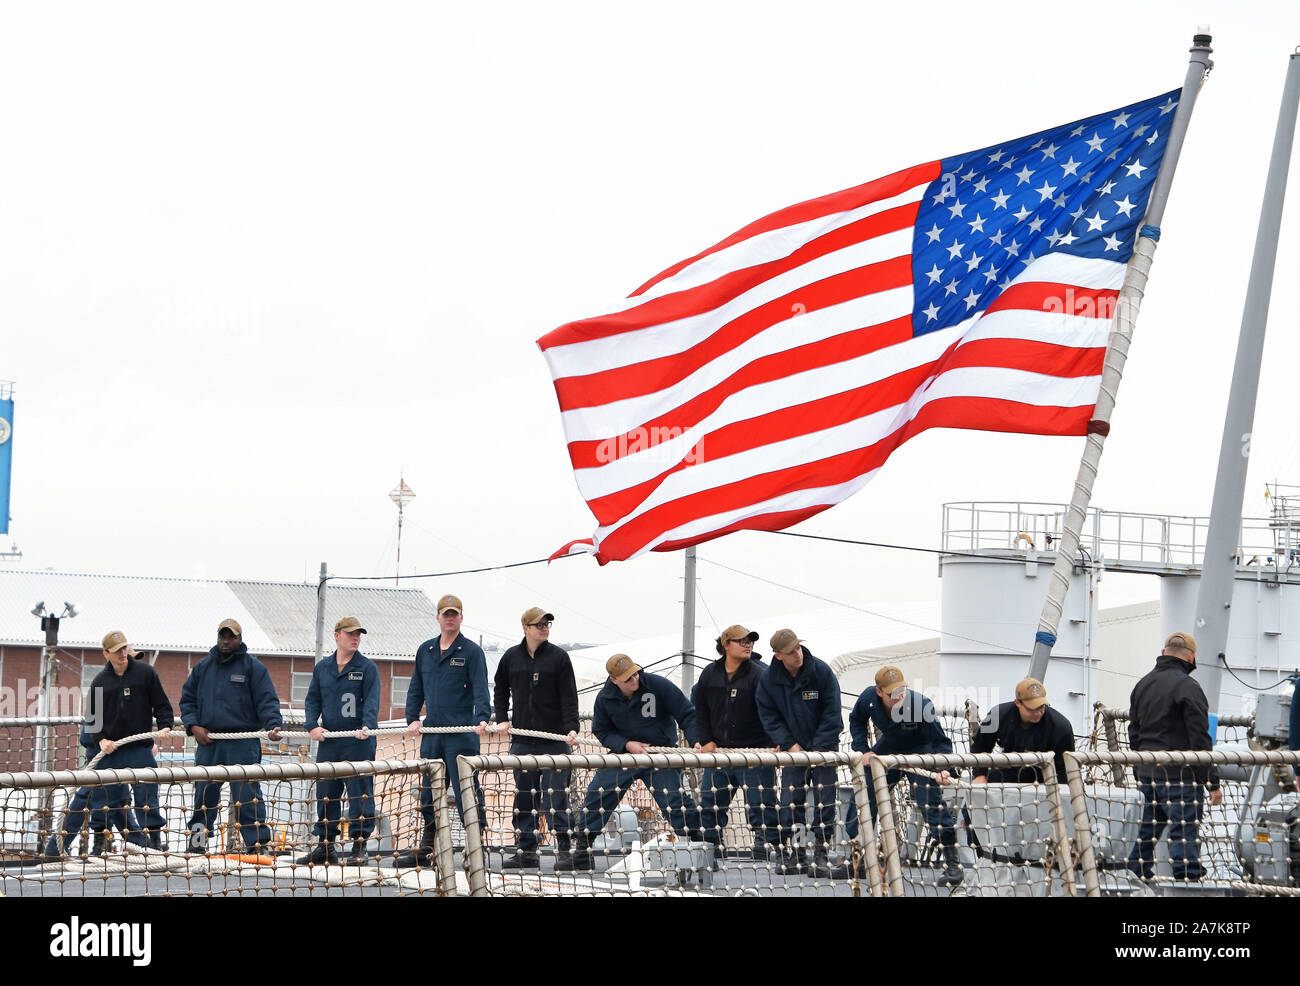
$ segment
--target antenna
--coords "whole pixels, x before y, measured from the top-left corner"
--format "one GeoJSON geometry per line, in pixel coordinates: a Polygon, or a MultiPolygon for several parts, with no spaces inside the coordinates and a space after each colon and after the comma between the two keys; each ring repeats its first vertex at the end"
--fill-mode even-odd
{"type": "Polygon", "coordinates": [[[400,585],[400,551],[404,509],[405,505],[414,499],[417,494],[405,483],[403,475],[399,472],[399,484],[389,494],[390,499],[396,504],[398,511],[397,550],[397,570],[395,578],[395,585],[400,585]]]}

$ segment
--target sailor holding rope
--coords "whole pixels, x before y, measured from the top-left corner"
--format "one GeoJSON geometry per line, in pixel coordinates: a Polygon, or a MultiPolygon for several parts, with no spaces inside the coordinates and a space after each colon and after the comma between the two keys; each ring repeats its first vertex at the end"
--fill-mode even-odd
{"type": "MultiPolygon", "coordinates": [[[[255,737],[215,740],[209,734],[267,731],[270,741],[278,743],[282,721],[279,700],[266,666],[250,654],[242,639],[242,628],[235,619],[226,619],[218,625],[218,642],[192,670],[182,689],[180,708],[184,727],[196,739],[195,764],[201,766],[257,764],[261,762],[261,740],[255,737]]],[[[245,847],[252,853],[269,847],[271,836],[259,782],[230,781],[231,797],[238,808],[239,824],[245,847]]],[[[189,824],[189,847],[192,852],[205,852],[218,813],[222,783],[198,781],[195,785],[195,808],[189,824]]]]}

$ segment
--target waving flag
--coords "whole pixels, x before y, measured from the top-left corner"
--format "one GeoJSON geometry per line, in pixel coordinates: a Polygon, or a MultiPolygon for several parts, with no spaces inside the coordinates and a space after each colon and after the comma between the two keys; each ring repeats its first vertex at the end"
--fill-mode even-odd
{"type": "Polygon", "coordinates": [[[945,427],[1053,435],[1083,435],[1096,403],[1111,315],[1164,151],[1178,91],[1037,134],[915,167],[773,213],[649,280],[617,311],[565,324],[538,340],[552,373],[577,484],[599,524],[593,538],[569,542],[554,556],[591,551],[600,563],[689,546],[741,529],[778,530],[809,518],[861,489],[900,443],[928,428],[945,427]]]}

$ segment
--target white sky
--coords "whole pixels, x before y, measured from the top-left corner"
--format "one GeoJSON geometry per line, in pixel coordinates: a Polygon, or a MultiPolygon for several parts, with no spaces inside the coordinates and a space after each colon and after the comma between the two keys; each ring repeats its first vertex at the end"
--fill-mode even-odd
{"type": "MultiPolygon", "coordinates": [[[[1300,39],[1300,5],[1156,3],[948,5],[742,3],[524,5],[232,3],[206,8],[168,3],[4,5],[0,43],[0,378],[17,381],[11,529],[30,569],[182,576],[311,579],[323,559],[339,574],[391,573],[396,510],[386,497],[402,470],[417,494],[403,534],[402,571],[438,571],[541,557],[595,527],[568,468],[553,387],[533,340],[560,323],[598,312],[652,275],[774,209],[889,173],[1122,105],[1181,85],[1195,27],[1212,26],[1216,67],[1197,103],[1093,503],[1137,512],[1208,513],[1227,387],[1287,56],[1300,39]]],[[[799,528],[835,536],[938,546],[943,501],[1068,499],[1082,440],[931,431],[905,445],[862,493],[799,528]]],[[[934,556],[820,545],[764,534],[739,534],[700,547],[704,636],[738,620],[770,633],[762,614],[820,608],[824,602],[729,572],[718,563],[859,607],[938,595],[934,556]]],[[[681,555],[657,555],[599,568],[587,557],[508,574],[426,581],[428,594],[461,593],[469,626],[517,637],[518,613],[536,601],[556,612],[556,640],[651,636],[679,626],[681,555]]],[[[1264,480],[1300,481],[1300,431],[1294,396],[1300,254],[1293,225],[1281,244],[1246,505],[1261,514],[1264,480]]],[[[1105,605],[1155,596],[1155,583],[1109,578],[1105,605]]]]}

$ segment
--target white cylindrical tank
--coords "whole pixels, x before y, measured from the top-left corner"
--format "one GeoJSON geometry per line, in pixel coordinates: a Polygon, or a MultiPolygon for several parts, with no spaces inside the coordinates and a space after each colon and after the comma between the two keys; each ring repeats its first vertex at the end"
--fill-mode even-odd
{"type": "MultiPolygon", "coordinates": [[[[961,705],[966,698],[976,701],[983,713],[996,704],[1013,700],[1015,687],[1026,675],[1055,556],[1053,551],[986,549],[970,555],[941,556],[941,625],[939,694],[944,705],[961,705]]],[[[1096,616],[1095,581],[1076,568],[1072,577],[1045,684],[1052,706],[1071,720],[1076,733],[1086,733],[1091,727],[1095,677],[1093,672],[1096,616]]]]}
{"type": "MultiPolygon", "coordinates": [[[[1277,684],[1279,678],[1300,668],[1300,583],[1283,581],[1266,567],[1239,566],[1233,589],[1226,659],[1233,672],[1223,671],[1220,697],[1216,711],[1223,716],[1253,713],[1257,693],[1277,684]]],[[[1192,576],[1161,578],[1161,638],[1177,631],[1197,632],[1194,622],[1200,577],[1192,576]]],[[[1198,665],[1204,665],[1217,660],[1217,655],[1197,653],[1198,665]]],[[[1152,659],[1159,652],[1158,641],[1152,651],[1152,659]]]]}

